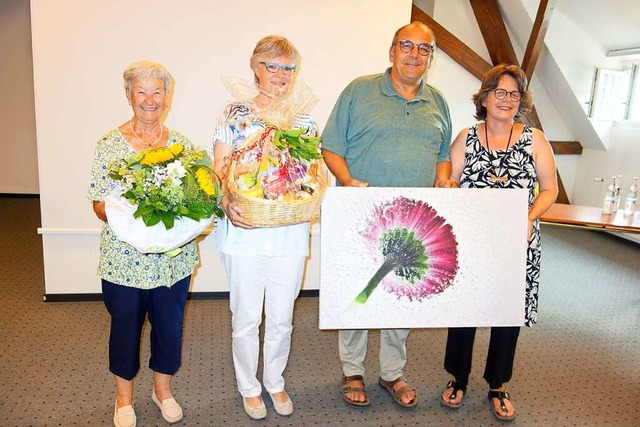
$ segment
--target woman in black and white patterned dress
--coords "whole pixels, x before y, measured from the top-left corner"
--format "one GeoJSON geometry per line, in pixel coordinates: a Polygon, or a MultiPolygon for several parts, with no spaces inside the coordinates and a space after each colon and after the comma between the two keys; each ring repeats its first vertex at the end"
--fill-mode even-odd
{"type": "MultiPolygon", "coordinates": [[[[555,201],[558,192],[554,154],[549,143],[541,131],[513,120],[529,111],[532,105],[532,97],[527,88],[527,77],[518,66],[501,64],[488,71],[483,77],[481,88],[473,97],[476,108],[476,118],[484,121],[460,132],[451,147],[452,179],[460,183],[462,188],[528,188],[529,194],[527,266],[524,323],[530,327],[537,321],[537,310],[540,257],[540,241],[539,218],[555,201]]],[[[494,415],[501,420],[511,420],[515,418],[515,410],[504,387],[511,377],[519,327],[492,327],[484,377],[489,384],[489,399],[494,415]]],[[[476,328],[449,328],[445,359],[445,369],[453,376],[441,398],[442,403],[451,408],[457,408],[461,405],[468,382],[476,328]]]]}

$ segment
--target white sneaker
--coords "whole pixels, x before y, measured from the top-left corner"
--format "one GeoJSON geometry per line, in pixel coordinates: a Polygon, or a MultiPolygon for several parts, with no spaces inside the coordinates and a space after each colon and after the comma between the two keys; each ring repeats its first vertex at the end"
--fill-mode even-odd
{"type": "Polygon", "coordinates": [[[179,421],[183,418],[183,412],[181,407],[172,397],[165,399],[161,402],[156,395],[154,390],[152,393],[152,399],[156,404],[161,411],[163,417],[167,422],[171,423],[175,423],[179,421]]]}
{"type": "Polygon", "coordinates": [[[136,427],[136,422],[137,420],[135,412],[132,405],[127,405],[120,408],[117,407],[117,400],[116,402],[114,412],[114,423],[115,427],[136,427]]]}

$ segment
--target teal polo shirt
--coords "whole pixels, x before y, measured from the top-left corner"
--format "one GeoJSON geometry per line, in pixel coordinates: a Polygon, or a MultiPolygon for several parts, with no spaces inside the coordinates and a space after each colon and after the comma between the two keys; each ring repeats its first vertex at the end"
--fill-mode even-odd
{"type": "Polygon", "coordinates": [[[352,177],[365,182],[374,187],[433,187],[437,163],[450,161],[451,123],[448,106],[442,94],[437,90],[422,81],[415,99],[407,100],[401,97],[390,82],[390,67],[385,73],[357,78],[344,89],[332,111],[322,135],[322,147],[345,158],[352,177]]]}

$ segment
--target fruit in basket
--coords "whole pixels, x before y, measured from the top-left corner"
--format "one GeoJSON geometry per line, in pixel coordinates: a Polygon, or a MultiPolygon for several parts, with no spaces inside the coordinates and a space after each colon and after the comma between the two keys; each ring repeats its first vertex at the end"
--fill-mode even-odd
{"type": "Polygon", "coordinates": [[[264,193],[262,187],[258,181],[256,173],[249,172],[240,175],[236,180],[236,186],[241,190],[247,195],[257,197],[263,197],[264,193]]]}

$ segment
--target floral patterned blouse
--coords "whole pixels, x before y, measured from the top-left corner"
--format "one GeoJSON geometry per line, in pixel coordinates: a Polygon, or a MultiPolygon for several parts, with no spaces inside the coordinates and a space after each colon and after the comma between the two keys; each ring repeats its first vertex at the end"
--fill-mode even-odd
{"type": "MultiPolygon", "coordinates": [[[[195,240],[184,245],[180,254],[172,258],[164,254],[143,254],[130,245],[119,240],[107,223],[103,223],[100,241],[100,258],[98,268],[98,274],[100,278],[116,284],[142,289],[151,289],[163,286],[171,287],[175,283],[193,273],[194,268],[199,261],[195,240]]],[[[108,166],[112,161],[122,159],[136,152],[129,144],[118,128],[109,132],[98,141],[95,153],[87,198],[92,201],[103,201],[106,197],[116,186],[117,182],[108,176],[108,166]]],[[[172,130],[168,134],[167,146],[180,143],[187,147],[192,147],[191,143],[184,135],[172,130]]]]}

